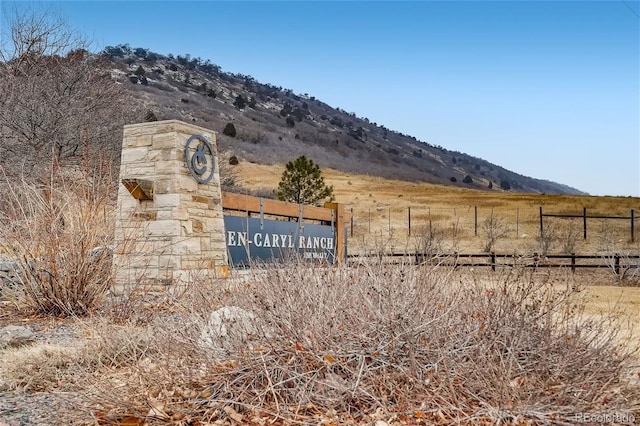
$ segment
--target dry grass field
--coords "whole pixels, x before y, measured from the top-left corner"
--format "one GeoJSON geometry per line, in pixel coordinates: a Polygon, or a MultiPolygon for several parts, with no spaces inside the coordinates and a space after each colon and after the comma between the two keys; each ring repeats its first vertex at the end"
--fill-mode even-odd
{"type": "MultiPolygon", "coordinates": [[[[365,247],[384,246],[395,251],[412,250],[431,222],[432,230],[437,228],[444,252],[482,253],[486,240],[485,223],[492,214],[504,224],[505,235],[496,242],[494,249],[496,253],[515,254],[528,254],[541,251],[539,236],[539,208],[543,207],[543,213],[582,215],[584,207],[588,215],[629,216],[632,208],[640,217],[640,199],[633,197],[610,197],[526,194],[507,192],[497,189],[489,191],[468,190],[449,186],[393,180],[367,175],[354,175],[328,169],[322,171],[326,182],[334,187],[336,201],[344,203],[349,211],[353,211],[353,236],[350,242],[350,251],[354,253],[365,247]],[[475,222],[475,207],[478,213],[477,236],[475,222]],[[409,208],[411,212],[411,235],[409,235],[409,208]]],[[[640,253],[640,220],[635,219],[635,242],[631,242],[630,220],[587,219],[587,240],[583,239],[583,218],[568,219],[544,217],[544,222],[550,247],[547,253],[609,254],[616,251],[640,253]]],[[[237,167],[243,184],[249,188],[269,190],[277,188],[284,167],[241,162],[237,167]]]]}

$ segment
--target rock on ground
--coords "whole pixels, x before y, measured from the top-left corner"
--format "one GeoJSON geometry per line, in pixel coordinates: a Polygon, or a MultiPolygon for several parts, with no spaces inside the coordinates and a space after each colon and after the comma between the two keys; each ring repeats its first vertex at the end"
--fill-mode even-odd
{"type": "Polygon", "coordinates": [[[200,343],[203,347],[214,350],[216,354],[223,356],[234,348],[239,349],[239,345],[243,345],[251,349],[256,342],[265,334],[260,322],[253,313],[236,306],[225,306],[211,313],[208,322],[203,328],[200,337],[200,343]]]}
{"type": "Polygon", "coordinates": [[[23,326],[9,325],[0,329],[0,348],[9,347],[13,348],[23,346],[35,342],[36,338],[33,332],[28,328],[23,326]]]}

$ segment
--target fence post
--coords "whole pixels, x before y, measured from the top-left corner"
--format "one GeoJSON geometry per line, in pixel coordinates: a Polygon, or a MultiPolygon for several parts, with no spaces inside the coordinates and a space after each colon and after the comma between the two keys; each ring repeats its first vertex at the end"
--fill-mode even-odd
{"type": "Polygon", "coordinates": [[[408,207],[408,235],[411,236],[411,207],[408,207]]]}
{"type": "Polygon", "coordinates": [[[495,271],[496,269],[496,257],[495,252],[491,252],[491,263],[492,271],[495,271]]]}
{"type": "Polygon", "coordinates": [[[572,273],[575,273],[576,267],[576,257],[575,253],[572,253],[571,256],[571,269],[572,273]]]}
{"type": "Polygon", "coordinates": [[[389,235],[391,235],[391,209],[389,206],[388,211],[388,221],[389,231],[389,235]]]}
{"type": "Polygon", "coordinates": [[[631,209],[630,215],[631,223],[631,241],[632,243],[635,242],[634,227],[634,219],[635,213],[634,209],[631,209]]]}
{"type": "Polygon", "coordinates": [[[354,235],[354,223],[353,206],[351,209],[350,230],[350,236],[353,237],[354,235]]]}
{"type": "Polygon", "coordinates": [[[346,261],[346,254],[345,245],[347,234],[345,224],[347,220],[344,205],[340,203],[325,203],[324,208],[334,209],[336,243],[335,241],[336,252],[335,257],[338,262],[346,261]]]}
{"type": "Polygon", "coordinates": [[[474,233],[477,238],[478,235],[478,213],[477,206],[474,206],[474,233]]]}
{"type": "Polygon", "coordinates": [[[614,257],[614,271],[615,275],[619,275],[620,273],[620,256],[619,254],[615,254],[614,257]]]}
{"type": "Polygon", "coordinates": [[[587,238],[587,212],[586,207],[583,207],[583,223],[584,233],[583,237],[585,241],[587,238]]]}
{"type": "Polygon", "coordinates": [[[519,238],[519,208],[516,208],[516,238],[519,238]]]}
{"type": "Polygon", "coordinates": [[[543,233],[543,215],[542,206],[540,206],[539,208],[539,212],[540,218],[539,216],[540,227],[539,225],[540,231],[540,236],[542,239],[543,233]]]}

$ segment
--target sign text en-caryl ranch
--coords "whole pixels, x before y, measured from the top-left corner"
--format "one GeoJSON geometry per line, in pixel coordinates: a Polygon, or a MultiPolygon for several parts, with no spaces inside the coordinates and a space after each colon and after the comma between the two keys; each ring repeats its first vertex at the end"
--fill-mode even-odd
{"type": "Polygon", "coordinates": [[[237,266],[248,265],[251,260],[273,261],[296,257],[309,260],[324,261],[333,263],[335,259],[335,230],[333,226],[245,217],[225,215],[225,235],[228,253],[231,264],[237,266]]]}

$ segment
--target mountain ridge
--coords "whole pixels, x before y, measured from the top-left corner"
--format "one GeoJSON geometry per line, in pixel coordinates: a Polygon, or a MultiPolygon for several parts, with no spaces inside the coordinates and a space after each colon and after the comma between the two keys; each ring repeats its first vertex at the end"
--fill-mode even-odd
{"type": "Polygon", "coordinates": [[[313,96],[296,94],[292,90],[259,82],[249,75],[228,73],[208,60],[186,56],[161,55],[144,48],[132,48],[127,45],[107,46],[100,54],[112,64],[112,75],[139,99],[145,107],[145,119],[181,119],[217,131],[220,150],[252,162],[268,164],[284,163],[304,153],[323,167],[329,167],[346,172],[370,174],[383,177],[451,185],[482,190],[497,190],[532,193],[588,195],[582,191],[560,183],[521,175],[483,159],[422,141],[341,109],[332,107],[313,96]],[[225,131],[230,122],[234,130],[225,131]]]}

